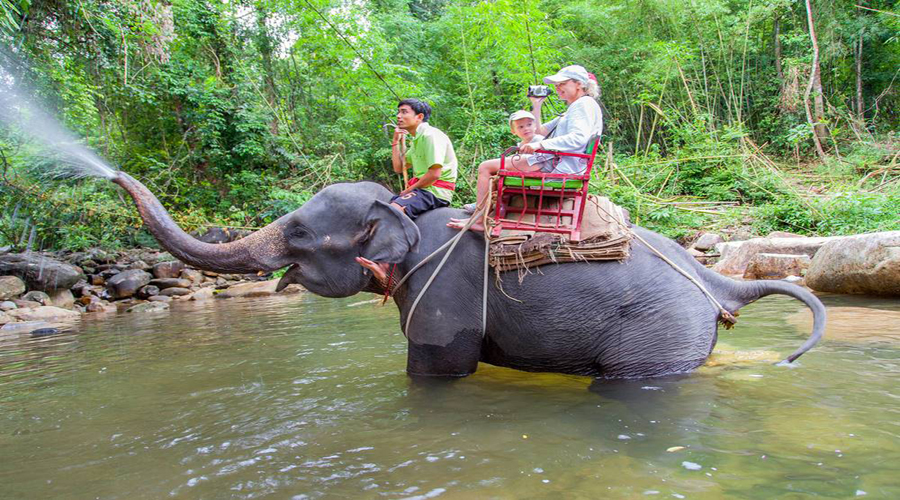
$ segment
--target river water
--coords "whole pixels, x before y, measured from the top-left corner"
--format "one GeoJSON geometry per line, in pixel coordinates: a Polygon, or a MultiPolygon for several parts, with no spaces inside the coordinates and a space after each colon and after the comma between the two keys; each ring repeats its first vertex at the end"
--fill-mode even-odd
{"type": "Polygon", "coordinates": [[[900,305],[897,301],[825,298],[836,324],[826,341],[801,358],[794,368],[771,363],[791,352],[809,332],[801,305],[791,299],[771,297],[743,309],[737,329],[720,332],[720,353],[691,376],[602,384],[583,377],[525,373],[481,364],[476,375],[450,383],[418,383],[405,376],[405,346],[395,307],[359,304],[368,294],[337,301],[297,294],[290,297],[221,300],[174,305],[168,312],[86,319],[67,332],[50,337],[0,336],[0,497],[5,498],[426,498],[696,498],[900,498],[900,305]]]}

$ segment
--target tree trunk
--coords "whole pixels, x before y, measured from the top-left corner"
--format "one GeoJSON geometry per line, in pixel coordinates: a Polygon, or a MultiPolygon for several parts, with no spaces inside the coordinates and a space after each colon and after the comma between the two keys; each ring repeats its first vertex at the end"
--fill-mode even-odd
{"type": "Polygon", "coordinates": [[[271,110],[272,116],[272,120],[270,123],[270,132],[277,137],[279,130],[279,122],[276,110],[278,105],[278,94],[272,56],[274,49],[266,24],[267,13],[259,7],[257,7],[257,25],[258,29],[257,40],[257,46],[261,57],[264,76],[266,99],[271,110]]]}
{"type": "Polygon", "coordinates": [[[864,104],[862,82],[862,63],[863,41],[863,30],[860,29],[856,50],[856,111],[857,117],[861,122],[864,121],[864,104]]]}
{"type": "Polygon", "coordinates": [[[782,81],[784,80],[784,76],[782,66],[782,47],[780,41],[780,15],[775,13],[774,20],[773,38],[774,52],[774,60],[777,77],[782,81]]]}
{"type": "Polygon", "coordinates": [[[821,79],[819,65],[819,50],[814,25],[813,15],[810,0],[805,0],[805,3],[807,12],[809,33],[813,50],[813,59],[810,72],[810,79],[804,97],[804,104],[808,122],[813,130],[813,138],[816,148],[817,153],[821,159],[826,157],[821,141],[827,138],[827,131],[822,121],[824,117],[824,101],[822,93],[821,79]],[[814,91],[816,92],[815,99],[815,118],[810,109],[809,100],[810,94],[814,91]]]}

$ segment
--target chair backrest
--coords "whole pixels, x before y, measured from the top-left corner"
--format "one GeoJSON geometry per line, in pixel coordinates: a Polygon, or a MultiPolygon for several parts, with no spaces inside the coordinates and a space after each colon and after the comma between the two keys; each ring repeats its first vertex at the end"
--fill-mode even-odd
{"type": "Polygon", "coordinates": [[[596,142],[599,151],[599,143],[601,139],[601,133],[596,133],[589,139],[585,149],[584,153],[590,155],[594,153],[594,147],[596,142]]]}

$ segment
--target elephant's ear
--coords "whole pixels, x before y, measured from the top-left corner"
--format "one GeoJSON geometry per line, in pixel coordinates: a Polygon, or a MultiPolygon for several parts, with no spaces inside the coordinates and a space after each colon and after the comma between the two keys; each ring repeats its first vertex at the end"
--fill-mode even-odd
{"type": "Polygon", "coordinates": [[[420,237],[420,233],[416,225],[404,214],[386,203],[379,200],[375,200],[368,211],[365,222],[369,232],[369,236],[362,250],[362,256],[375,262],[400,263],[408,252],[416,249],[420,237]]]}

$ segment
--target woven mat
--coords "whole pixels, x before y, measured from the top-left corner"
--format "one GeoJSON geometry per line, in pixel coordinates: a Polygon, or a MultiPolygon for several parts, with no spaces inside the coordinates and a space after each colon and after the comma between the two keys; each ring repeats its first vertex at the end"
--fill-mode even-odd
{"type": "Polygon", "coordinates": [[[536,233],[532,231],[505,231],[498,237],[491,240],[489,259],[490,264],[497,272],[513,270],[520,270],[520,281],[531,268],[551,263],[577,262],[599,260],[624,260],[630,255],[630,244],[632,235],[627,211],[611,202],[608,198],[589,195],[582,223],[582,239],[576,242],[570,241],[563,235],[542,232],[536,233]]]}

